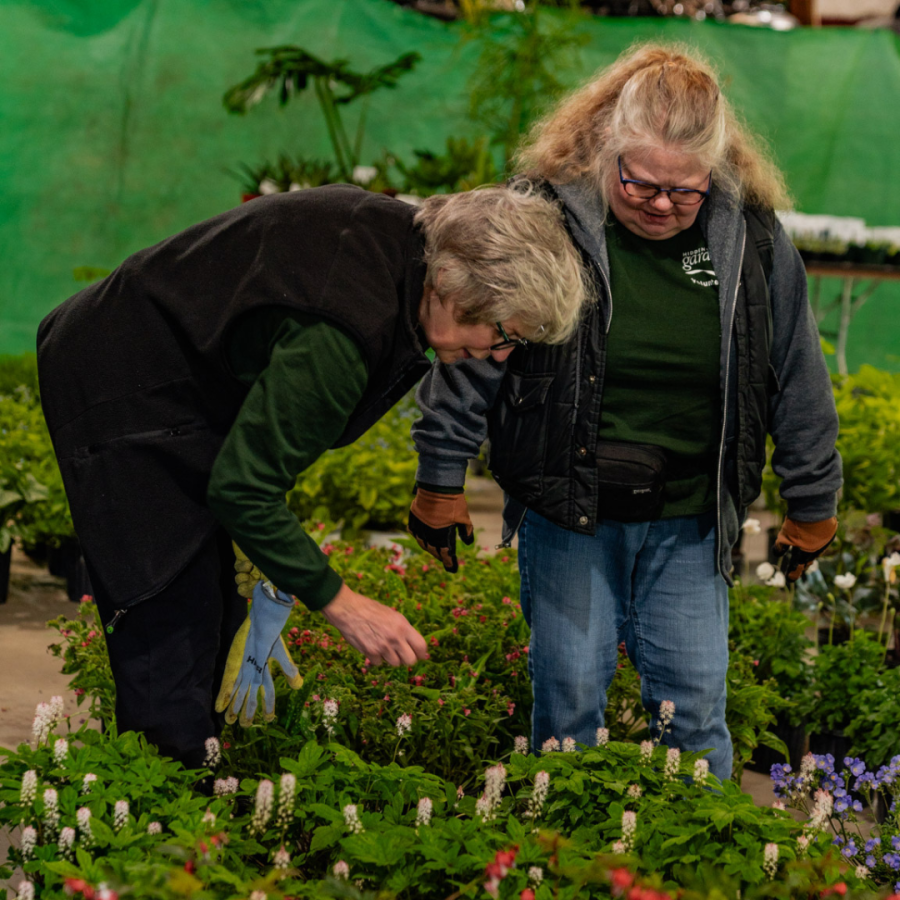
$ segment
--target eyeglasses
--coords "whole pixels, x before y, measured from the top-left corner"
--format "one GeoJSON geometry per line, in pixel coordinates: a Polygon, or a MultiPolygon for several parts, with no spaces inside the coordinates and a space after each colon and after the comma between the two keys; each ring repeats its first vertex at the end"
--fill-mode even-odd
{"type": "Polygon", "coordinates": [[[515,347],[527,347],[531,343],[527,339],[521,338],[510,338],[500,322],[496,322],[495,326],[504,340],[489,346],[489,351],[499,351],[509,349],[515,347]]]}
{"type": "Polygon", "coordinates": [[[661,193],[665,193],[672,204],[683,206],[692,206],[700,203],[709,196],[711,187],[711,171],[709,175],[709,185],[705,191],[683,188],[662,188],[657,185],[624,177],[622,168],[621,157],[618,157],[618,163],[620,180],[627,195],[644,200],[651,200],[661,193]]]}

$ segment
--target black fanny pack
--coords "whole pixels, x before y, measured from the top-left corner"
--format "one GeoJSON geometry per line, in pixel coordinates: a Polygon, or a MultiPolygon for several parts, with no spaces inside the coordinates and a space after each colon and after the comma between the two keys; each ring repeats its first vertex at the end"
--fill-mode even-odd
{"type": "Polygon", "coordinates": [[[597,520],[608,519],[624,522],[639,522],[657,519],[662,511],[666,479],[667,457],[665,450],[655,445],[612,441],[598,441],[596,458],[599,480],[598,509],[597,520]]]}

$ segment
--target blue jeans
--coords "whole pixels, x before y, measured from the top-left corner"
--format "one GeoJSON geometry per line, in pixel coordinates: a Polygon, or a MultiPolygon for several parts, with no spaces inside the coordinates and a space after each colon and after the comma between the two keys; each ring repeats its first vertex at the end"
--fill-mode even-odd
{"type": "Polygon", "coordinates": [[[599,522],[594,537],[567,531],[529,510],[518,536],[522,610],[532,630],[528,662],[534,696],[532,742],[537,750],[549,737],[570,738],[593,747],[598,727],[603,727],[608,688],[616,671],[618,644],[623,641],[641,679],[643,704],[652,717],[651,727],[657,734],[659,705],[664,699],[675,702],[675,715],[664,743],[686,750],[713,749],[708,756],[711,771],[722,780],[731,777],[732,745],[725,718],[728,653],[728,590],[715,565],[715,513],[638,523],[599,522]]]}

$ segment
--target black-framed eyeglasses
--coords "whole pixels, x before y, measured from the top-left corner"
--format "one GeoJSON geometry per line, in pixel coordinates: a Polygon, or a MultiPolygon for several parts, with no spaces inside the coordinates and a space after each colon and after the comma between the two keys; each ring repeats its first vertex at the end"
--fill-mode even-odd
{"type": "Polygon", "coordinates": [[[621,157],[618,158],[619,177],[626,194],[637,199],[646,200],[651,200],[661,193],[667,194],[669,201],[676,205],[691,206],[699,204],[709,196],[711,188],[711,171],[708,177],[709,181],[706,191],[684,188],[663,188],[654,184],[632,179],[626,179],[623,174],[621,157]]]}
{"type": "Polygon", "coordinates": [[[527,347],[531,343],[527,339],[521,338],[510,338],[500,322],[496,322],[495,326],[504,340],[489,346],[489,351],[499,351],[509,349],[515,347],[527,347]]]}

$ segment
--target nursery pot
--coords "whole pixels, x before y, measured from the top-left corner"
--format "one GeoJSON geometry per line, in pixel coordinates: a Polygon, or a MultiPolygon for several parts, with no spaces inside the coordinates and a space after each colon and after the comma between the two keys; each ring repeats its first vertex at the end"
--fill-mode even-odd
{"type": "Polygon", "coordinates": [[[10,573],[12,548],[11,544],[6,552],[0,555],[0,603],[5,603],[8,597],[10,573]]]}
{"type": "Polygon", "coordinates": [[[93,596],[93,590],[84,559],[79,549],[78,555],[76,559],[69,569],[67,576],[67,592],[69,600],[78,603],[85,594],[93,596]]]}
{"type": "Polygon", "coordinates": [[[67,579],[71,570],[76,564],[81,554],[80,546],[77,540],[73,538],[68,538],[61,541],[59,547],[49,547],[47,554],[47,564],[50,574],[56,577],[67,579]]]}
{"type": "Polygon", "coordinates": [[[748,770],[769,774],[773,764],[789,762],[794,771],[799,771],[802,759],[806,751],[807,737],[805,721],[795,726],[790,724],[785,717],[779,715],[770,731],[784,742],[788,751],[788,757],[786,761],[779,752],[766,746],[760,745],[753,752],[753,761],[745,766],[748,770]]]}
{"type": "Polygon", "coordinates": [[[818,647],[829,645],[829,634],[831,638],[830,644],[836,645],[848,643],[850,639],[850,628],[844,625],[833,627],[833,630],[828,627],[819,627],[817,634],[817,643],[818,647]]]}
{"type": "Polygon", "coordinates": [[[831,754],[834,758],[836,766],[842,765],[845,757],[849,755],[851,740],[840,731],[827,731],[829,732],[814,733],[810,735],[809,744],[810,752],[819,755],[831,754]]]}

